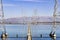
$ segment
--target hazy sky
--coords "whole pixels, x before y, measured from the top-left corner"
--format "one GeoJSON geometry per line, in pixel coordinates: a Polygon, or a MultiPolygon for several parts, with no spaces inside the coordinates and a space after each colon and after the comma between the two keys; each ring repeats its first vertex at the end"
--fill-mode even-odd
{"type": "MultiPolygon", "coordinates": [[[[34,12],[38,13],[35,15],[40,16],[52,16],[53,15],[54,7],[54,0],[3,0],[3,6],[5,18],[17,17],[26,16],[33,16],[34,14],[34,12]],[[36,10],[37,10],[37,11],[36,12],[36,10]]],[[[58,3],[59,7],[60,7],[60,3],[59,5],[60,0],[58,0],[58,3]]],[[[59,11],[60,8],[57,10],[59,11]]]]}

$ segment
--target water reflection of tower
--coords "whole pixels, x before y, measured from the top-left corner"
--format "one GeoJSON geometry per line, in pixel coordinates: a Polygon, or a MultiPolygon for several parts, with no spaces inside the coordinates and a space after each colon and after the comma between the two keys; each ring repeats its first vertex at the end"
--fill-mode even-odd
{"type": "Polygon", "coordinates": [[[27,40],[32,40],[31,30],[30,25],[32,23],[28,22],[28,29],[27,40]]]}
{"type": "Polygon", "coordinates": [[[2,38],[2,40],[8,40],[6,38],[2,38]]]}

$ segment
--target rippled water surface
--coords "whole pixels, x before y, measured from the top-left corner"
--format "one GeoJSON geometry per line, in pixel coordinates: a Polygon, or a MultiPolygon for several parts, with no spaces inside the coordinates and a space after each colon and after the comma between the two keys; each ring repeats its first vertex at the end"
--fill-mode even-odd
{"type": "MultiPolygon", "coordinates": [[[[5,25],[6,29],[7,34],[8,32],[8,37],[13,37],[12,38],[8,38],[5,40],[27,40],[26,36],[27,38],[27,35],[28,25],[5,25]],[[13,38],[14,37],[16,37],[16,34],[17,34],[19,35],[17,36],[21,38],[13,38]]],[[[49,36],[50,31],[51,32],[53,25],[31,25],[30,28],[31,26],[32,39],[33,40],[52,40],[49,36]],[[41,33],[43,38],[40,37],[40,35],[41,33]]],[[[57,36],[56,40],[59,40],[60,38],[60,25],[56,25],[56,32],[57,36]]],[[[2,33],[2,30],[0,30],[0,34],[2,33]]],[[[0,40],[2,40],[1,37],[0,40]]],[[[2,35],[0,35],[0,36],[1,36],[2,35]]]]}

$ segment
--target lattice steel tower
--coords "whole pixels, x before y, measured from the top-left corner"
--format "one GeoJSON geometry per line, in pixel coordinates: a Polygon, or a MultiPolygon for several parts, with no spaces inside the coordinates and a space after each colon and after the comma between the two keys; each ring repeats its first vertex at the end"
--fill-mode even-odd
{"type": "Polygon", "coordinates": [[[38,19],[37,13],[37,9],[34,9],[34,13],[32,17],[32,23],[36,25],[37,23],[37,17],[38,19]]]}
{"type": "Polygon", "coordinates": [[[6,29],[4,25],[4,14],[3,7],[2,0],[0,0],[0,31],[1,29],[3,33],[6,33],[6,29]]]}
{"type": "Polygon", "coordinates": [[[57,7],[58,5],[57,4],[58,0],[55,0],[54,10],[53,17],[53,30],[55,33],[56,29],[56,17],[58,16],[57,13],[57,7]]]}

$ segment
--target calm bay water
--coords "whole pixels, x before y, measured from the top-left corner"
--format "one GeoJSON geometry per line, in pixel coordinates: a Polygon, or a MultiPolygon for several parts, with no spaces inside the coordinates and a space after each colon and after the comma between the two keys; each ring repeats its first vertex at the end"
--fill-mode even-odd
{"type": "MultiPolygon", "coordinates": [[[[33,36],[32,40],[52,40],[49,36],[50,31],[51,32],[53,25],[33,25],[29,26],[31,27],[32,38],[33,36]],[[42,38],[40,38],[40,34],[43,34],[42,36],[44,37],[42,38]]],[[[7,34],[8,32],[8,37],[16,37],[16,33],[17,34],[19,35],[17,36],[21,38],[8,38],[5,40],[27,40],[26,36],[27,36],[28,25],[5,25],[6,29],[7,34]]],[[[60,38],[60,25],[56,25],[56,32],[57,36],[56,40],[59,40],[60,38]]],[[[2,33],[2,30],[0,30],[0,34],[2,33]]],[[[1,37],[0,40],[2,40],[1,37]]],[[[1,36],[2,35],[0,35],[0,36],[1,36]]]]}

